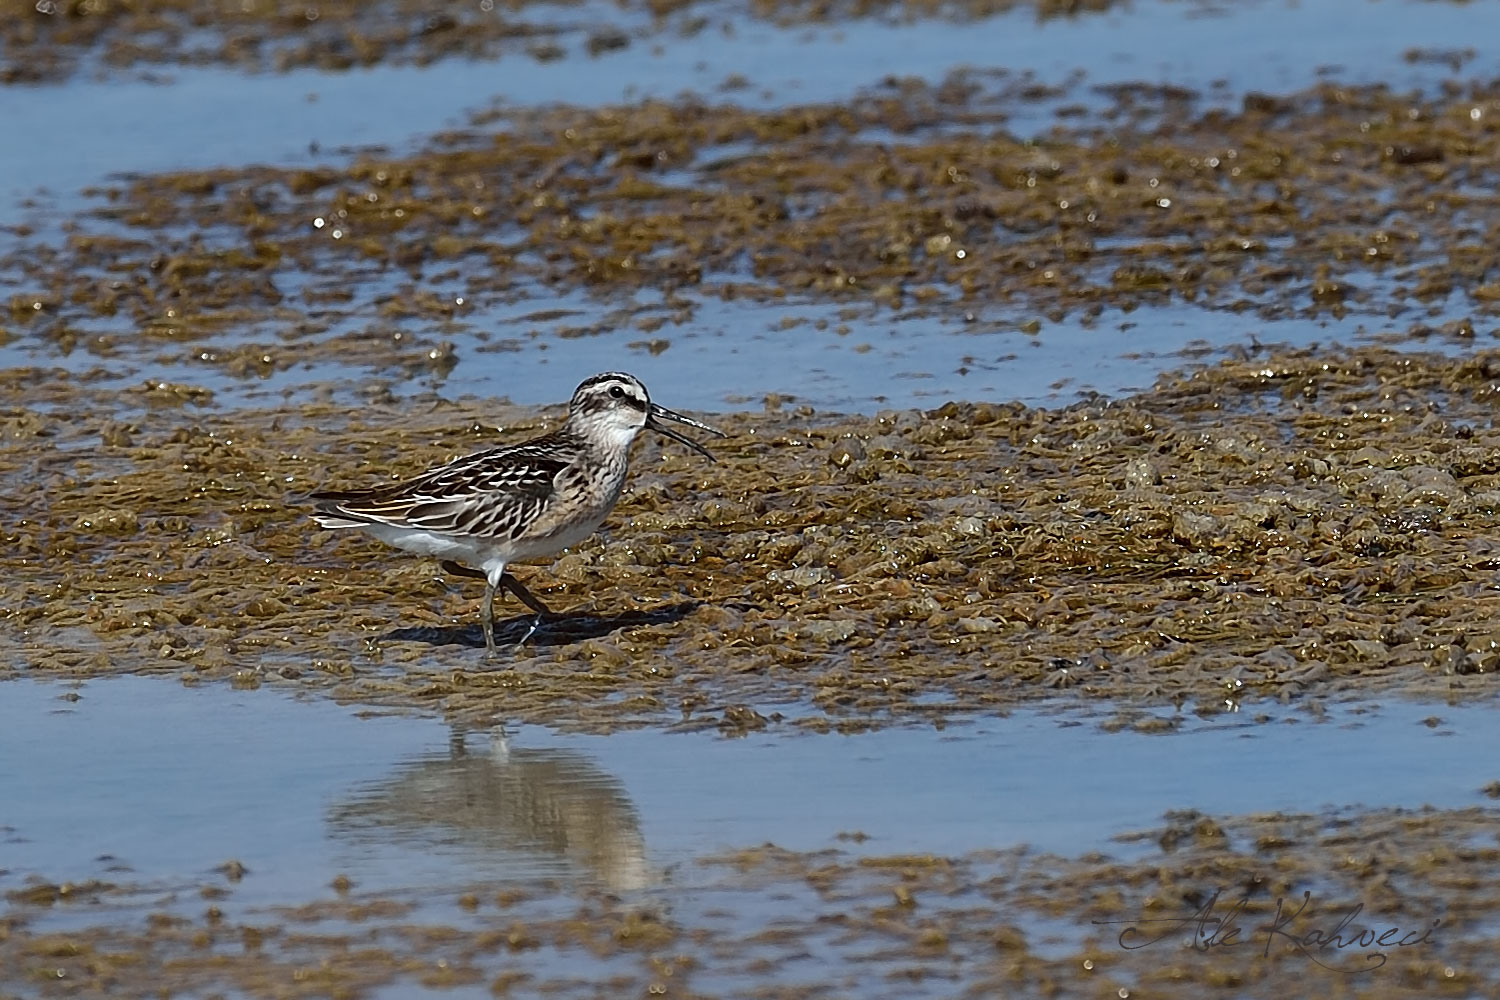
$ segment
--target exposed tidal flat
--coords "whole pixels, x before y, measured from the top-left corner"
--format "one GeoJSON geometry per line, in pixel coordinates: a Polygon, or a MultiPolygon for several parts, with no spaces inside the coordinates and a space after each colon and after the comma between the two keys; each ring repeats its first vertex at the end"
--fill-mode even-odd
{"type": "Polygon", "coordinates": [[[124,4],[57,1],[0,10],[0,497],[0,998],[140,996],[1496,996],[1496,736],[1500,508],[1497,16],[1489,7],[1454,3],[794,4],[124,4]],[[362,487],[557,426],[571,386],[609,367],[639,374],[658,401],[724,427],[715,465],[659,439],[638,446],[629,490],[603,532],[549,563],[515,568],[532,591],[568,614],[495,666],[482,662],[478,586],[368,539],[315,531],[300,498],[315,489],[362,487]]]}
{"type": "Polygon", "coordinates": [[[512,669],[483,669],[473,587],[443,576],[435,562],[394,556],[373,540],[310,531],[295,500],[339,473],[371,478],[406,475],[505,433],[524,438],[557,418],[445,399],[354,409],[334,402],[220,412],[160,383],[115,392],[11,373],[0,387],[11,401],[0,458],[7,493],[23,501],[4,528],[11,569],[2,580],[13,671],[72,678],[131,671],[322,689],[344,698],[418,706],[475,722],[540,721],[588,728],[634,721],[758,728],[770,710],[815,729],[983,712],[1068,691],[1087,699],[1212,704],[1396,690],[1464,700],[1492,695],[1500,648],[1496,623],[1500,452],[1491,423],[1500,361],[1489,353],[1453,358],[1373,349],[1281,355],[1209,366],[1142,394],[1053,410],[984,402],[859,416],[742,412],[714,416],[729,434],[714,465],[656,443],[644,444],[614,528],[526,575],[527,587],[572,615],[515,650],[512,669]]]}

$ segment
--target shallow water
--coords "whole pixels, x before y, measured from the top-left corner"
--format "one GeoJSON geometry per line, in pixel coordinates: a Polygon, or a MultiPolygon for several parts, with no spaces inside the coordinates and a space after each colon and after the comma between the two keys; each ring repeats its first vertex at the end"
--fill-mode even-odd
{"type": "MultiPolygon", "coordinates": [[[[904,24],[865,19],[825,26],[778,27],[734,14],[710,13],[710,27],[686,38],[670,30],[612,53],[542,62],[520,54],[486,62],[447,60],[427,67],[387,66],[336,73],[246,74],[226,69],[169,69],[143,81],[78,79],[58,86],[9,87],[0,108],[0,135],[47,136],[47,140],[0,143],[0,195],[10,201],[46,189],[65,198],[112,175],[246,163],[298,164],[326,159],[328,151],[371,145],[399,147],[418,135],[461,125],[470,111],[494,104],[513,107],[567,102],[584,106],[693,93],[752,107],[843,100],[889,76],[938,80],[954,69],[1000,67],[1050,86],[1064,84],[1083,65],[1088,86],[1163,79],[1218,100],[1234,100],[1251,90],[1294,91],[1328,76],[1354,83],[1383,81],[1398,89],[1433,83],[1449,74],[1429,64],[1402,61],[1408,50],[1473,51],[1477,65],[1494,59],[1500,40],[1500,11],[1486,5],[1380,0],[1299,3],[1270,0],[1213,7],[1152,0],[1098,14],[1042,20],[1026,7],[972,24],[933,18],[904,24]],[[724,94],[721,85],[736,75],[751,86],[724,94]]],[[[579,27],[625,21],[627,15],[611,7],[561,7],[557,23],[579,27]]],[[[1024,133],[1050,124],[1051,101],[1042,115],[1018,106],[1014,126],[1024,133]]],[[[628,20],[625,30],[641,32],[646,25],[628,20]]]]}
{"type": "MultiPolygon", "coordinates": [[[[764,303],[696,297],[692,322],[666,325],[647,335],[627,323],[607,323],[617,306],[576,292],[475,307],[447,337],[457,362],[453,369],[412,373],[411,368],[359,368],[330,361],[294,362],[259,375],[236,376],[211,363],[193,362],[186,347],[138,353],[127,348],[102,357],[81,349],[60,356],[51,344],[18,337],[0,345],[0,367],[30,367],[82,377],[97,389],[134,388],[148,379],[207,388],[219,408],[270,405],[328,391],[349,402],[376,391],[396,397],[425,396],[500,398],[521,405],[552,405],[565,399],[583,372],[624,369],[643,379],[657,397],[675,407],[715,412],[758,407],[769,394],[825,411],[871,413],[882,408],[935,407],[949,400],[1017,402],[1062,407],[1092,394],[1117,397],[1148,389],[1163,371],[1216,362],[1235,352],[1410,340],[1366,315],[1268,320],[1217,314],[1181,302],[1044,322],[1035,333],[1020,332],[1003,308],[955,308],[948,314],[871,316],[844,323],[838,306],[820,303],[764,303]],[[586,335],[559,335],[560,330],[599,323],[606,328],[586,335]]],[[[1462,353],[1494,344],[1499,328],[1461,342],[1434,338],[1420,343],[1425,350],[1462,353]]]]}
{"type": "Polygon", "coordinates": [[[961,854],[1023,846],[1066,855],[1137,852],[1117,836],[1152,826],[1169,810],[1195,809],[1214,814],[1478,805],[1500,753],[1492,706],[1457,707],[1396,701],[1375,707],[1332,707],[1322,716],[1282,711],[1261,722],[1236,713],[1181,718],[1174,732],[1106,731],[1099,715],[1061,708],[1030,710],[944,729],[894,728],[848,737],[765,732],[740,739],[643,729],[593,737],[526,726],[501,734],[453,732],[433,718],[362,715],[326,701],[300,700],[268,688],[186,687],[172,679],[127,677],[69,687],[20,680],[0,685],[0,756],[34,763],[0,771],[0,819],[8,829],[0,888],[13,889],[30,876],[154,883],[201,877],[232,858],[249,868],[236,900],[243,905],[320,895],[338,873],[370,892],[488,881],[530,883],[552,879],[618,890],[692,888],[682,865],[704,855],[767,843],[802,852],[838,846],[866,854],[961,854]]]}
{"type": "MultiPolygon", "coordinates": [[[[716,412],[757,406],[770,393],[826,411],[868,413],[884,408],[935,407],[949,400],[1019,401],[1030,405],[1061,406],[1093,393],[1117,397],[1149,388],[1163,371],[1214,362],[1249,345],[1301,348],[1376,341],[1385,327],[1366,316],[1298,318],[1271,321],[1212,314],[1185,302],[1105,312],[1086,322],[1076,315],[1043,324],[1035,334],[1017,331],[1003,308],[955,308],[947,315],[875,316],[840,324],[839,307],[815,303],[759,303],[699,298],[692,323],[666,326],[647,336],[629,327],[576,338],[547,337],[545,326],[584,322],[598,316],[599,306],[581,298],[570,303],[579,314],[541,327],[507,318],[522,310],[509,305],[490,323],[482,309],[472,318],[477,328],[501,333],[453,336],[460,362],[447,376],[426,378],[419,387],[451,396],[503,396],[521,405],[555,403],[570,393],[576,371],[630,370],[673,405],[716,412]],[[518,334],[527,346],[545,345],[545,350],[493,350],[494,340],[518,334]],[[643,344],[664,341],[654,353],[643,344]]],[[[235,398],[247,387],[216,372],[200,370],[182,375],[235,398]]],[[[1476,344],[1423,343],[1424,349],[1466,351],[1476,344]]],[[[1480,348],[1494,344],[1500,329],[1476,336],[1480,348]]],[[[279,379],[294,384],[295,371],[279,379]]]]}

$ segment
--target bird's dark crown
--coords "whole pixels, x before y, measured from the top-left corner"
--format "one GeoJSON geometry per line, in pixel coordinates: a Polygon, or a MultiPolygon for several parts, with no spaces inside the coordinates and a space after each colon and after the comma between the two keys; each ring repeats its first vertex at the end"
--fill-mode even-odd
{"type": "Polygon", "coordinates": [[[649,412],[650,404],[649,395],[644,385],[635,377],[623,372],[606,372],[588,378],[577,387],[570,403],[570,413],[584,416],[610,409],[627,408],[639,411],[643,414],[649,412]]]}

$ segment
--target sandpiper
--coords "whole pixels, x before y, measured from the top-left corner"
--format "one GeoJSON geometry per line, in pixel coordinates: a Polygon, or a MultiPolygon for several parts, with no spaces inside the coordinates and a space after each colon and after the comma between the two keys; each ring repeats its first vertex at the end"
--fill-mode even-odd
{"type": "Polygon", "coordinates": [[[584,380],[574,392],[565,423],[557,431],[522,443],[485,450],[432,469],[412,479],[359,491],[314,493],[315,518],[324,528],[359,528],[396,547],[438,559],[447,573],[486,579],[487,587],[481,614],[488,658],[494,658],[493,601],[497,589],[508,589],[536,615],[527,638],[552,612],[505,569],[512,562],[546,557],[591,536],[615,506],[625,483],[630,445],[643,427],[656,431],[714,461],[713,455],[702,445],[660,422],[673,421],[723,437],[724,432],[652,402],[644,385],[628,373],[606,372],[584,380]]]}

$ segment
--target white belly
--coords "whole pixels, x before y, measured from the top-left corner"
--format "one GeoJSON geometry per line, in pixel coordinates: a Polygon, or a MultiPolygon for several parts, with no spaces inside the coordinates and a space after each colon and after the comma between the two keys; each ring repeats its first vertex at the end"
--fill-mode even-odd
{"type": "Polygon", "coordinates": [[[361,524],[361,528],[387,544],[421,555],[454,560],[470,566],[480,566],[494,556],[496,547],[492,540],[456,535],[438,533],[401,526],[382,524],[361,524]]]}

